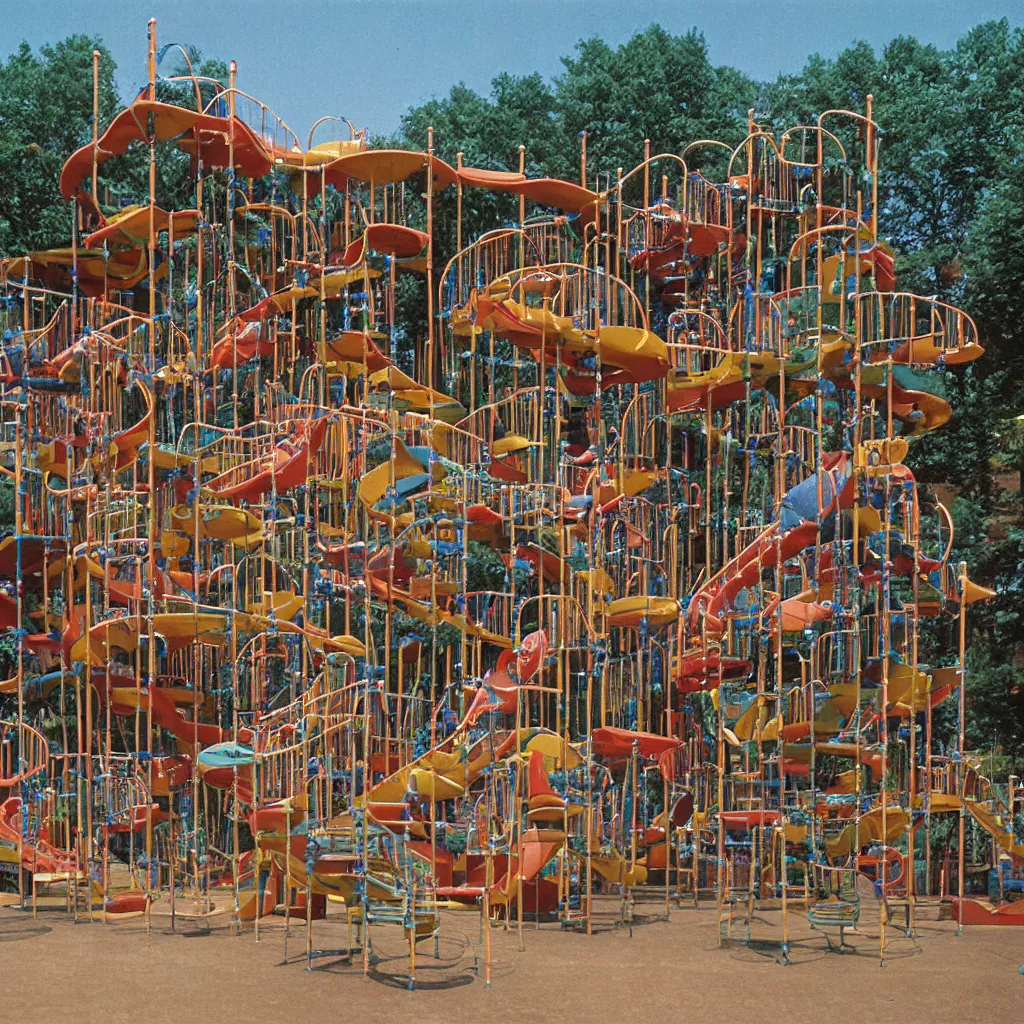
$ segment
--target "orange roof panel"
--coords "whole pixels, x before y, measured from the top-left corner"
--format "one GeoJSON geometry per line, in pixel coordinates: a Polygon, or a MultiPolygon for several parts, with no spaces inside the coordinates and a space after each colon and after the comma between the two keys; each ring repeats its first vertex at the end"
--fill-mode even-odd
{"type": "MultiPolygon", "coordinates": [[[[139,99],[118,114],[96,143],[96,156],[99,163],[125,152],[133,141],[147,141],[150,124],[156,140],[178,139],[191,131],[193,137],[183,140],[183,148],[195,151],[197,133],[204,163],[208,166],[226,166],[228,158],[227,138],[234,131],[234,163],[247,177],[257,177],[268,172],[272,165],[270,154],[249,126],[239,118],[220,117],[161,102],[139,99]]],[[[60,190],[65,199],[70,199],[85,178],[91,174],[94,144],[88,143],[71,155],[61,171],[60,190]]]]}
{"type": "Polygon", "coordinates": [[[541,205],[555,208],[570,213],[577,213],[600,200],[600,195],[574,183],[553,178],[530,179],[520,173],[470,168],[461,168],[455,173],[462,184],[498,192],[508,192],[521,195],[541,205]]]}
{"type": "Polygon", "coordinates": [[[403,181],[425,169],[428,159],[433,161],[435,187],[444,188],[455,183],[456,175],[454,168],[436,157],[431,157],[422,152],[383,149],[364,151],[341,156],[327,164],[324,170],[326,181],[336,185],[346,177],[363,182],[371,182],[375,185],[384,185],[403,181]]]}

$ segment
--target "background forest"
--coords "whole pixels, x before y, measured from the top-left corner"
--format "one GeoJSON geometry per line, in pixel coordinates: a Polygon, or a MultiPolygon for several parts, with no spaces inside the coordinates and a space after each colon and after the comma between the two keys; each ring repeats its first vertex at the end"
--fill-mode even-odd
{"type": "MultiPolygon", "coordinates": [[[[1024,757],[1024,522],[1020,478],[1024,461],[1024,192],[1024,33],[1002,21],[978,25],[947,51],[900,36],[879,52],[862,42],[829,59],[812,54],[799,73],[759,83],[731,67],[711,64],[704,38],[697,30],[676,37],[654,25],[615,49],[597,38],[580,41],[553,82],[534,74],[497,76],[487,97],[458,84],[448,95],[407,110],[398,140],[375,140],[424,147],[428,126],[434,126],[438,154],[452,164],[460,151],[469,166],[516,171],[522,144],[529,172],[577,178],[581,132],[587,132],[588,168],[611,176],[640,162],[646,138],[655,152],[678,152],[689,142],[712,137],[736,145],[746,136],[750,109],[758,122],[783,129],[831,108],[862,109],[870,92],[881,131],[879,190],[881,232],[897,250],[900,288],[958,304],[976,320],[986,352],[982,359],[946,376],[954,417],[944,429],[916,440],[907,459],[918,480],[952,509],[956,526],[954,559],[967,561],[970,578],[999,590],[998,599],[971,607],[967,690],[969,746],[996,744],[1016,759],[1024,757]]],[[[91,137],[93,48],[101,50],[100,132],[128,98],[117,96],[113,62],[100,40],[77,35],[34,52],[25,44],[0,64],[0,257],[67,243],[71,230],[71,207],[59,199],[59,170],[70,153],[91,137]]],[[[128,156],[106,165],[106,184],[117,202],[149,201],[144,164],[128,156]]],[[[500,200],[474,190],[463,211],[468,234],[505,213],[500,200]]],[[[171,205],[175,191],[187,188],[188,159],[160,161],[159,194],[171,205]]],[[[454,201],[440,201],[441,265],[454,247],[454,201]]],[[[226,80],[227,66],[192,53],[197,72],[226,80]]],[[[10,520],[10,494],[0,494],[0,523],[10,520]]]]}

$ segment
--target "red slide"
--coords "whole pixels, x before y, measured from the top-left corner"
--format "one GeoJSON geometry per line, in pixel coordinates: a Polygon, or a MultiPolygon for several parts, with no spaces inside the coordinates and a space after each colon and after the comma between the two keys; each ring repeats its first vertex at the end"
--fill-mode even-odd
{"type": "Polygon", "coordinates": [[[695,632],[700,629],[700,609],[704,606],[709,632],[720,632],[725,628],[721,616],[727,604],[731,603],[742,589],[753,586],[757,583],[764,568],[775,566],[778,561],[785,562],[815,542],[819,526],[814,522],[804,522],[782,534],[781,541],[777,540],[777,525],[770,526],[727,564],[725,568],[694,594],[688,610],[688,627],[695,632]]]}
{"type": "MultiPolygon", "coordinates": [[[[33,873],[47,873],[77,870],[77,862],[74,856],[58,849],[39,837],[25,841],[22,856],[22,867],[33,873]]],[[[21,799],[13,796],[0,805],[0,838],[10,843],[18,844],[21,834],[21,799]]]]}

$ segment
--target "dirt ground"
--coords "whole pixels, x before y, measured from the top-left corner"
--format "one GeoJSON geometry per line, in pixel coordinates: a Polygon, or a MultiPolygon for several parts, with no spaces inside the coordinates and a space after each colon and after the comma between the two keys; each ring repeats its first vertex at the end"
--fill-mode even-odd
{"type": "MultiPolygon", "coordinates": [[[[22,1024],[78,1022],[203,1022],[217,1020],[406,1022],[502,1022],[674,1020],[856,1021],[1007,1022],[1024,1019],[1024,928],[973,927],[957,938],[953,922],[921,919],[912,940],[893,930],[884,968],[879,965],[877,908],[867,907],[847,954],[828,952],[825,938],[809,929],[802,912],[791,913],[791,965],[778,962],[779,914],[769,911],[753,921],[751,945],[717,946],[714,906],[672,908],[670,920],[664,920],[664,904],[651,893],[636,903],[634,928],[613,925],[619,903],[612,896],[600,900],[599,931],[591,936],[562,931],[556,923],[524,926],[525,951],[519,952],[516,930],[492,929],[492,987],[484,987],[479,915],[445,912],[437,954],[431,939],[417,947],[417,991],[407,991],[408,947],[399,930],[385,925],[373,929],[373,948],[378,960],[367,980],[358,951],[352,964],[337,956],[317,958],[312,973],[305,970],[304,927],[293,924],[285,952],[284,928],[278,920],[264,927],[258,944],[251,932],[237,936],[222,917],[210,929],[187,923],[172,935],[166,919],[155,918],[150,940],[140,919],[111,924],[75,923],[59,911],[42,911],[37,919],[18,909],[0,907],[0,1021],[22,1024]]],[[[315,923],[314,946],[345,948],[346,919],[333,908],[327,920],[315,923]]]]}

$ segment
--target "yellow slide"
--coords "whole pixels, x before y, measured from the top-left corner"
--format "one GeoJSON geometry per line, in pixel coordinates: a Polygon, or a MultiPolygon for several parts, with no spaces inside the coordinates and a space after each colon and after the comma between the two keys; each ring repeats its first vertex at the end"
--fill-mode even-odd
{"type": "MultiPolygon", "coordinates": [[[[591,869],[595,871],[603,878],[611,884],[629,887],[646,884],[648,872],[644,865],[636,864],[631,867],[629,863],[618,850],[613,850],[609,853],[592,852],[590,862],[591,869]]],[[[585,863],[586,855],[580,851],[570,850],[571,853],[585,863]]]]}
{"type": "MultiPolygon", "coordinates": [[[[199,535],[200,539],[231,540],[249,548],[259,543],[263,536],[263,522],[249,510],[227,506],[202,504],[199,509],[199,535]]],[[[188,505],[178,504],[171,509],[171,517],[176,531],[191,537],[195,527],[195,510],[188,505]]]]}
{"type": "Polygon", "coordinates": [[[609,603],[604,610],[610,626],[618,627],[637,628],[645,619],[649,628],[653,629],[672,624],[680,617],[680,604],[675,598],[641,596],[621,598],[609,603]]]}
{"type": "MultiPolygon", "coordinates": [[[[79,637],[72,646],[70,658],[74,661],[88,661],[93,667],[104,667],[114,651],[130,653],[138,646],[140,633],[148,635],[150,624],[147,617],[122,616],[103,621],[91,627],[89,635],[79,637]]],[[[152,631],[170,639],[193,639],[204,645],[218,647],[223,645],[229,633],[227,616],[219,613],[203,612],[187,613],[160,613],[152,616],[152,631]]]]}
{"type": "Polygon", "coordinates": [[[674,411],[686,411],[703,407],[705,400],[709,400],[711,393],[721,389],[725,397],[723,401],[728,402],[734,397],[727,387],[742,387],[744,381],[743,362],[743,353],[723,353],[721,358],[711,370],[691,373],[678,368],[670,370],[668,374],[668,407],[674,411]]]}
{"type": "MultiPolygon", "coordinates": [[[[886,809],[886,827],[884,839],[882,833],[882,807],[874,808],[859,819],[859,844],[861,848],[873,842],[883,842],[888,845],[894,842],[906,829],[909,819],[908,812],[899,806],[891,806],[886,809]]],[[[827,855],[833,860],[844,858],[855,852],[854,848],[857,838],[858,824],[851,822],[836,837],[825,840],[827,855]]]]}
{"type": "Polygon", "coordinates": [[[396,437],[394,441],[394,458],[386,461],[364,475],[359,482],[358,496],[372,517],[381,521],[390,521],[390,517],[376,511],[374,507],[384,496],[391,485],[405,478],[425,474],[428,468],[396,437]]]}
{"type": "Polygon", "coordinates": [[[393,393],[393,406],[402,410],[428,414],[434,419],[449,423],[457,422],[465,417],[466,411],[464,406],[449,396],[421,384],[392,364],[371,374],[370,383],[377,388],[385,386],[393,393]]]}
{"type": "Polygon", "coordinates": [[[1017,842],[1012,828],[1005,823],[1002,816],[993,810],[990,804],[964,799],[964,805],[972,817],[994,838],[1001,849],[1020,862],[1024,863],[1024,843],[1017,842]]]}

